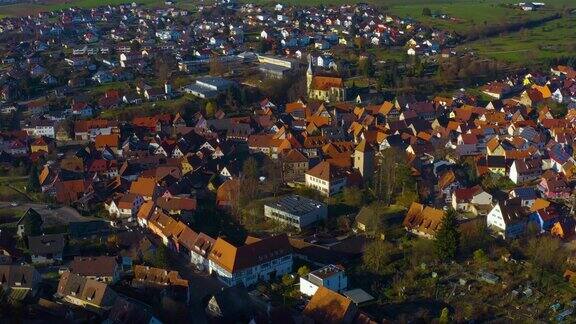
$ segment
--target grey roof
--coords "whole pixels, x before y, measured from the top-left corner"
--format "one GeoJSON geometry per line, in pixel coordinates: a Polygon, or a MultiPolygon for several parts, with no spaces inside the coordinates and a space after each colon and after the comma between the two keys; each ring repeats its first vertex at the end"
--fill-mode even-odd
{"type": "Polygon", "coordinates": [[[304,197],[297,195],[292,195],[281,198],[274,202],[265,204],[266,206],[286,212],[291,214],[298,215],[304,215],[310,213],[310,212],[323,207],[324,207],[325,209],[326,205],[320,202],[304,197]]]}
{"type": "Polygon", "coordinates": [[[283,72],[291,70],[291,68],[285,66],[267,63],[263,63],[259,65],[259,69],[262,71],[266,71],[276,73],[283,73],[283,72]]]}
{"type": "Polygon", "coordinates": [[[197,93],[202,94],[205,98],[210,98],[214,97],[218,95],[218,91],[214,90],[212,90],[209,88],[201,86],[197,84],[190,84],[185,87],[185,91],[191,93],[197,93]]]}
{"type": "Polygon", "coordinates": [[[356,304],[361,304],[370,301],[374,299],[374,297],[369,294],[365,291],[361,289],[357,288],[357,289],[348,290],[343,292],[343,295],[350,299],[351,300],[356,304]]]}
{"type": "Polygon", "coordinates": [[[40,255],[49,254],[61,253],[63,251],[65,244],[65,239],[64,234],[45,234],[38,236],[33,236],[28,237],[29,248],[32,253],[40,255]]]}

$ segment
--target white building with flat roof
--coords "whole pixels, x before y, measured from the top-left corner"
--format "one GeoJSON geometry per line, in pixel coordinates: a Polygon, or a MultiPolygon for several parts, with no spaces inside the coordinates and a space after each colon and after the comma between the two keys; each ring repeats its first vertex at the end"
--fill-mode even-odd
{"type": "Polygon", "coordinates": [[[226,79],[215,77],[203,77],[197,79],[194,84],[186,85],[183,90],[187,93],[194,95],[203,99],[208,99],[216,97],[219,94],[225,91],[230,87],[234,86],[234,82],[226,79]]]}
{"type": "Polygon", "coordinates": [[[327,217],[327,208],[326,204],[304,197],[296,195],[291,195],[278,199],[277,201],[265,204],[264,209],[264,214],[265,216],[298,228],[300,229],[309,226],[314,223],[327,217]]]}
{"type": "Polygon", "coordinates": [[[300,278],[300,289],[301,293],[310,296],[314,295],[320,286],[324,287],[336,292],[340,292],[347,288],[347,277],[345,273],[345,269],[339,265],[331,264],[309,273],[308,276],[300,278]]]}

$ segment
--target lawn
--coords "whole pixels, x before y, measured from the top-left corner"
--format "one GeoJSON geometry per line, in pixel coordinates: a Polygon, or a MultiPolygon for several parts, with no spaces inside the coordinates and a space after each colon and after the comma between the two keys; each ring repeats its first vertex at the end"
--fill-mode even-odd
{"type": "Polygon", "coordinates": [[[501,36],[481,40],[466,44],[464,47],[473,49],[480,55],[513,63],[526,63],[565,56],[572,55],[576,50],[576,33],[574,29],[576,25],[576,17],[567,17],[552,21],[541,26],[529,30],[525,30],[501,36]]]}
{"type": "Polygon", "coordinates": [[[0,201],[28,201],[27,197],[19,192],[18,191],[24,192],[28,179],[27,177],[12,176],[0,177],[0,201]],[[17,191],[14,188],[18,189],[17,191]]]}
{"type": "Polygon", "coordinates": [[[140,105],[127,106],[105,110],[99,116],[106,119],[129,120],[135,116],[149,116],[161,113],[170,113],[174,114],[182,109],[188,103],[190,103],[195,100],[188,95],[186,95],[176,99],[154,102],[146,102],[140,105]]]}
{"type": "Polygon", "coordinates": [[[106,91],[114,89],[115,90],[124,90],[130,88],[130,86],[128,82],[124,81],[114,81],[116,82],[111,82],[103,84],[92,86],[85,89],[85,91],[91,94],[92,95],[100,95],[105,93],[106,91]]]}

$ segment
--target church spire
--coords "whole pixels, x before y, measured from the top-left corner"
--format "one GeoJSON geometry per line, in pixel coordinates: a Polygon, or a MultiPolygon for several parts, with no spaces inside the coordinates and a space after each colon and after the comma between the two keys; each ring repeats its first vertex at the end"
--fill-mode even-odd
{"type": "Polygon", "coordinates": [[[313,74],[312,65],[312,58],[310,54],[308,54],[308,64],[307,75],[311,75],[313,74]]]}

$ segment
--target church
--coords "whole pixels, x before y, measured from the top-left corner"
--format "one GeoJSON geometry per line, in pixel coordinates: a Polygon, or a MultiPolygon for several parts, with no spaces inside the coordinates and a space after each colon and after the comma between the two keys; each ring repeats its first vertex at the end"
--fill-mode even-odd
{"type": "Polygon", "coordinates": [[[314,75],[311,60],[309,59],[308,69],[306,74],[307,82],[307,90],[309,98],[328,102],[336,102],[345,101],[346,95],[346,91],[343,78],[339,77],[314,75]]]}

